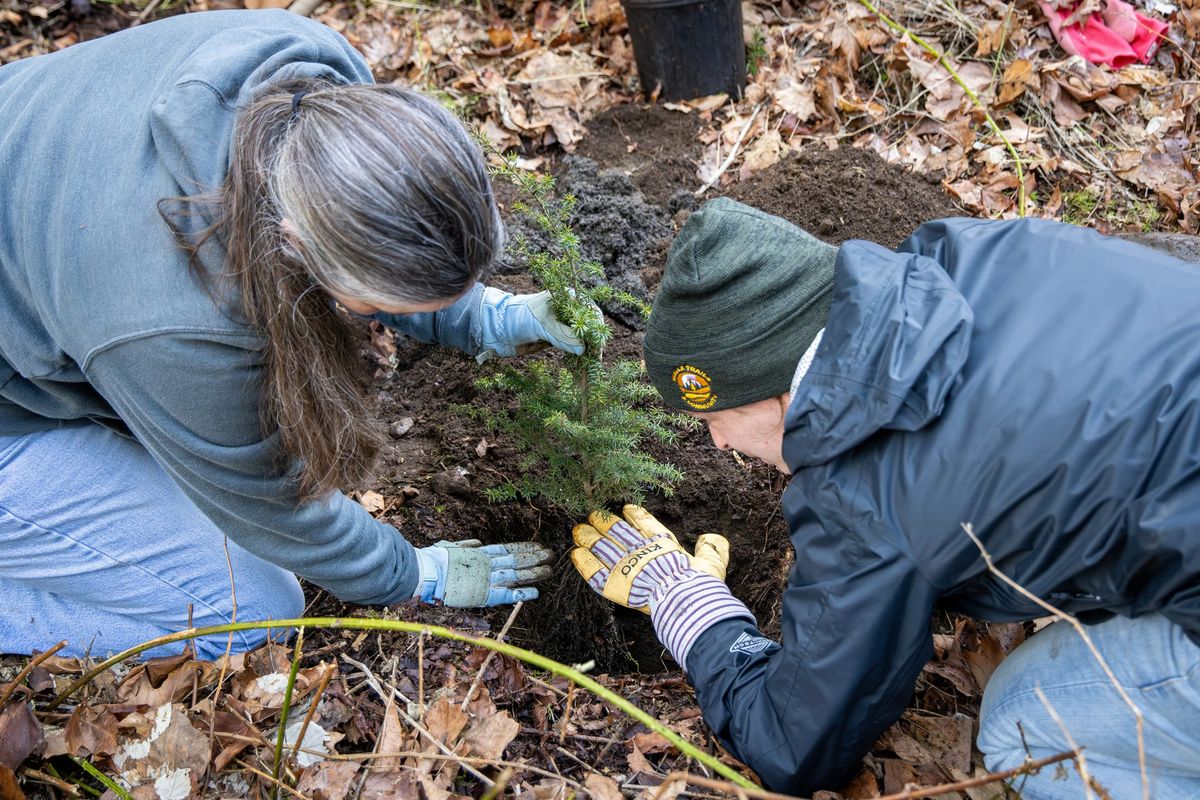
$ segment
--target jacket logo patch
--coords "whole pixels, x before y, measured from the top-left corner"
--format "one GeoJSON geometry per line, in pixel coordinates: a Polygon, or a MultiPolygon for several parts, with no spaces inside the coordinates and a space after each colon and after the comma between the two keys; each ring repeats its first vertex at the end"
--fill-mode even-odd
{"type": "Polygon", "coordinates": [[[687,405],[698,410],[706,410],[712,407],[717,401],[717,396],[713,391],[710,378],[705,372],[691,365],[683,365],[673,370],[672,379],[680,389],[682,398],[687,405]]]}
{"type": "Polygon", "coordinates": [[[751,654],[760,652],[777,643],[772,640],[764,637],[751,636],[743,631],[729,649],[729,653],[742,653],[751,654]]]}

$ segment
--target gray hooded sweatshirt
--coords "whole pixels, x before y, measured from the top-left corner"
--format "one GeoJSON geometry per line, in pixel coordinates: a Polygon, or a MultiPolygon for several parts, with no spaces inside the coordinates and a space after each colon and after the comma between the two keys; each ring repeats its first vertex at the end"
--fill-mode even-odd
{"type": "MultiPolygon", "coordinates": [[[[293,485],[273,466],[278,434],[263,435],[258,415],[263,351],[261,336],[218,306],[192,276],[156,206],[157,200],[219,186],[227,170],[235,112],[263,88],[286,79],[319,78],[343,84],[373,81],[363,58],[337,33],[311,20],[275,10],[206,12],[171,18],[0,68],[0,434],[21,434],[55,427],[101,423],[137,438],[216,526],[240,546],[327,589],[342,600],[380,605],[409,598],[418,580],[413,549],[393,527],[378,522],[340,492],[320,502],[299,503],[293,485]]],[[[483,289],[478,285],[460,301],[439,313],[385,320],[424,341],[439,341],[472,352],[480,347],[477,316],[483,289]]]]}

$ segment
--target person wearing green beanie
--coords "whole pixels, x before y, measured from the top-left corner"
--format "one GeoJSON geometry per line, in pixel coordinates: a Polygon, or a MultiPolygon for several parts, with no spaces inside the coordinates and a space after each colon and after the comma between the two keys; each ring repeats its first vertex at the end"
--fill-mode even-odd
{"type": "MultiPolygon", "coordinates": [[[[983,697],[978,742],[989,770],[1004,770],[1072,748],[1034,689],[1043,690],[1087,756],[1093,778],[1115,797],[1200,798],[1200,509],[1200,323],[1193,298],[1200,295],[1200,267],[1126,241],[1046,220],[941,220],[923,225],[895,251],[861,240],[829,246],[781,218],[720,198],[692,213],[671,248],[642,346],[648,377],[667,405],[703,420],[717,446],[759,458],[791,476],[782,503],[796,555],[784,593],[780,638],[768,638],[724,582],[730,543],[718,534],[703,533],[691,554],[646,509],[626,505],[622,519],[598,510],[574,530],[576,568],[597,593],[649,614],[659,639],[688,675],[706,720],[728,749],[774,790],[802,796],[840,787],[862,768],[862,756],[905,709],[924,665],[933,657],[931,618],[936,607],[996,622],[1030,620],[1046,612],[993,578],[971,535],[1010,578],[1090,625],[1090,638],[1141,708],[1150,767],[1143,784],[1133,718],[1081,638],[1067,625],[1052,625],[1020,646],[990,677],[983,697]]],[[[1044,800],[1082,796],[1080,780],[1045,771],[1023,777],[1022,797],[1044,800]]]]}
{"type": "Polygon", "coordinates": [[[647,373],[666,404],[684,412],[703,412],[718,446],[722,446],[726,423],[755,430],[751,442],[738,449],[785,469],[779,449],[762,451],[762,439],[769,446],[775,432],[782,433],[787,394],[798,362],[821,333],[829,313],[837,249],[783,219],[723,197],[710,202],[691,215],[670,250],[666,269],[647,326],[643,347],[647,373]]]}

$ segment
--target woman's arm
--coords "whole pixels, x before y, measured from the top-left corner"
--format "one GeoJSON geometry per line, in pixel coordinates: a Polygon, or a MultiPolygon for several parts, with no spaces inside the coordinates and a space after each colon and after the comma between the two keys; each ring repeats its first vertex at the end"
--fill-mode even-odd
{"type": "Polygon", "coordinates": [[[450,306],[435,312],[412,314],[398,314],[378,313],[371,317],[389,327],[425,343],[433,343],[461,350],[473,356],[482,351],[481,310],[484,302],[485,288],[482,283],[476,283],[450,306]]]}
{"type": "Polygon", "coordinates": [[[585,347],[570,327],[555,318],[548,293],[516,295],[477,283],[451,306],[435,312],[405,315],[378,313],[372,317],[387,326],[427,343],[436,343],[461,350],[483,361],[492,356],[511,356],[523,351],[525,346],[543,342],[580,356],[585,347]]]}
{"type": "Polygon", "coordinates": [[[414,548],[393,527],[376,521],[360,506],[338,491],[322,501],[300,503],[291,482],[278,465],[277,435],[262,435],[258,411],[262,353],[251,335],[164,332],[110,346],[84,364],[85,375],[112,406],[131,431],[214,524],[245,549],[323,587],[342,600],[365,604],[389,604],[411,599],[419,580],[414,548]]]}

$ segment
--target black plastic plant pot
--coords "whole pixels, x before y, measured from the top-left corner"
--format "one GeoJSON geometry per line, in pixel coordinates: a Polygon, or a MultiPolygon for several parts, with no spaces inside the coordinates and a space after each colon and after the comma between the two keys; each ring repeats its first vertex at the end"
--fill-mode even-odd
{"type": "Polygon", "coordinates": [[[643,92],[648,96],[670,101],[695,98],[724,92],[740,98],[746,81],[745,48],[743,37],[741,0],[622,0],[626,15],[643,92]]]}

